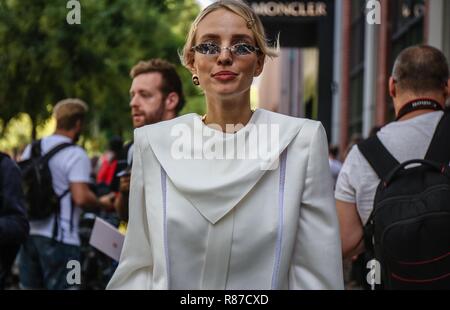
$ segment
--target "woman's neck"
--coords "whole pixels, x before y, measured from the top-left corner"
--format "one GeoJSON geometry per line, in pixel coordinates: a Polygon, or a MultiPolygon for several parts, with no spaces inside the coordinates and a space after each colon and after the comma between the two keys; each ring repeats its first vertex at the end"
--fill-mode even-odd
{"type": "Polygon", "coordinates": [[[207,112],[204,117],[203,120],[205,124],[214,124],[219,126],[225,132],[235,132],[235,126],[240,125],[245,126],[249,121],[253,113],[250,107],[250,99],[249,95],[243,98],[236,98],[228,100],[219,100],[215,98],[207,98],[207,112]]]}

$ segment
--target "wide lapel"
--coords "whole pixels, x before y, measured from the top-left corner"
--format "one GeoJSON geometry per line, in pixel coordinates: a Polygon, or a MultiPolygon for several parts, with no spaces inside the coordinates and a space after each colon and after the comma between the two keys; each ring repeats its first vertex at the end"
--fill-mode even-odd
{"type": "MultiPolygon", "coordinates": [[[[304,123],[302,119],[285,116],[258,108],[249,123],[235,134],[223,134],[204,125],[197,114],[188,114],[170,121],[163,122],[146,127],[144,131],[151,148],[173,185],[210,223],[215,224],[232,210],[252,189],[270,167],[276,169],[278,160],[280,155],[299,132],[304,123]],[[253,132],[260,136],[262,131],[266,130],[270,131],[275,129],[278,140],[264,156],[257,155],[244,158],[205,158],[205,143],[219,144],[223,142],[225,146],[235,142],[235,149],[246,146],[250,153],[255,148],[249,145],[253,132]],[[180,144],[190,148],[182,154],[191,154],[186,158],[180,158],[180,144]]],[[[258,141],[267,142],[263,134],[258,141]]]]}

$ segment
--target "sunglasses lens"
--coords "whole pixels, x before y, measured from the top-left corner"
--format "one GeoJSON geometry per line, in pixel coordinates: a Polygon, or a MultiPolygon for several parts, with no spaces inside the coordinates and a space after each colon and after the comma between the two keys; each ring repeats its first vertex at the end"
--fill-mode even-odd
{"type": "MultiPolygon", "coordinates": [[[[202,43],[192,48],[196,51],[196,52],[207,55],[216,55],[220,53],[221,49],[218,45],[209,43],[202,43]]],[[[234,55],[241,56],[250,54],[256,52],[257,48],[253,46],[248,44],[240,43],[241,44],[236,44],[228,48],[234,55]]]]}
{"type": "Polygon", "coordinates": [[[202,54],[213,55],[213,54],[217,54],[219,50],[218,46],[214,44],[203,44],[205,43],[197,45],[194,49],[196,49],[194,50],[202,54]]]}
{"type": "Polygon", "coordinates": [[[246,44],[237,44],[233,46],[234,53],[237,55],[247,55],[253,52],[254,52],[255,48],[253,46],[246,44]]]}

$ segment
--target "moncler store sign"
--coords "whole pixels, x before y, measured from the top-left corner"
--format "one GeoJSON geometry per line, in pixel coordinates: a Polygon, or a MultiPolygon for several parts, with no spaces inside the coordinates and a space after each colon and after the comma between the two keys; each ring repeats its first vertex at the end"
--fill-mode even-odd
{"type": "Polygon", "coordinates": [[[308,2],[296,1],[285,3],[287,2],[269,1],[261,1],[259,2],[253,2],[252,5],[253,10],[260,16],[281,16],[304,17],[320,17],[327,16],[327,7],[326,3],[322,2],[308,2]]]}

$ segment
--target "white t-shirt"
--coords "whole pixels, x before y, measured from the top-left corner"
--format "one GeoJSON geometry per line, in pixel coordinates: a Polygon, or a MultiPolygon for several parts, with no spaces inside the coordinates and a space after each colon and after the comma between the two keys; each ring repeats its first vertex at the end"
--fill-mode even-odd
{"type": "MultiPolygon", "coordinates": [[[[49,166],[52,176],[53,187],[57,195],[61,195],[70,187],[70,183],[90,183],[91,164],[87,153],[79,146],[70,146],[56,153],[49,161],[49,166]]],[[[78,230],[79,219],[82,209],[74,205],[73,214],[73,230],[70,229],[71,209],[71,194],[70,192],[63,197],[61,202],[60,223],[58,231],[57,240],[63,243],[73,245],[80,245],[78,230]]],[[[30,235],[35,235],[44,236],[49,238],[53,238],[54,217],[53,215],[47,219],[30,221],[30,235]]],[[[57,145],[68,142],[72,142],[70,138],[60,135],[52,135],[42,139],[41,145],[42,151],[45,154],[57,145]]],[[[31,149],[29,144],[22,155],[23,159],[29,158],[31,149]]]]}
{"type": "MultiPolygon", "coordinates": [[[[412,159],[424,158],[428,149],[437,126],[443,114],[441,111],[437,111],[424,114],[404,121],[392,122],[381,129],[377,134],[378,138],[394,157],[397,161],[402,162],[412,159]]],[[[360,152],[357,146],[354,146],[349,153],[340,172],[335,189],[335,199],[351,203],[356,203],[359,214],[363,224],[365,224],[372,210],[375,193],[380,180],[365,158],[360,152]]]]}

